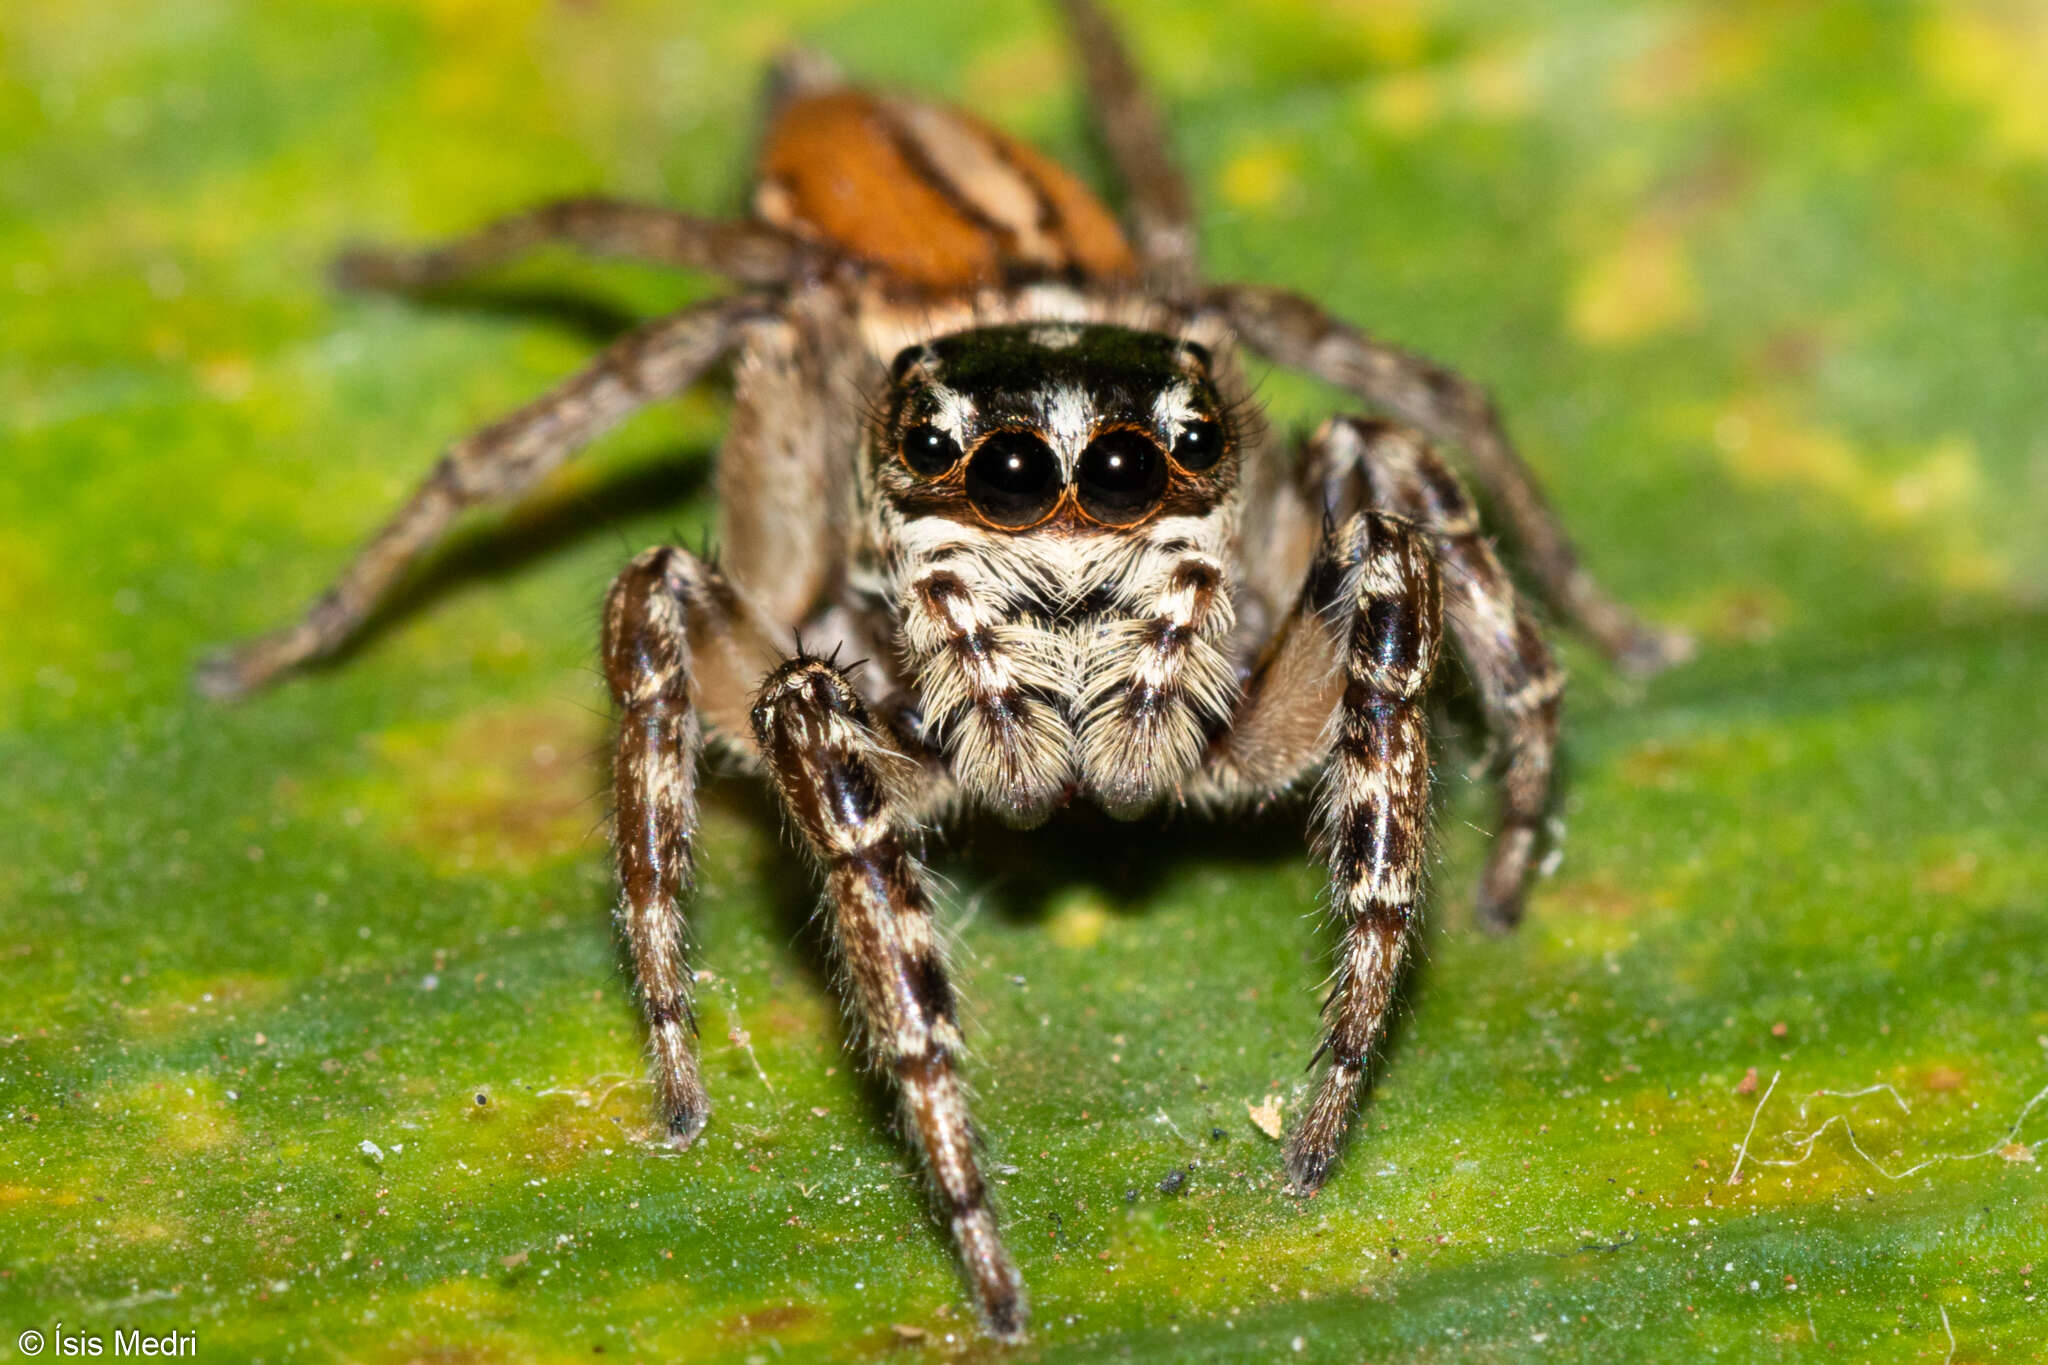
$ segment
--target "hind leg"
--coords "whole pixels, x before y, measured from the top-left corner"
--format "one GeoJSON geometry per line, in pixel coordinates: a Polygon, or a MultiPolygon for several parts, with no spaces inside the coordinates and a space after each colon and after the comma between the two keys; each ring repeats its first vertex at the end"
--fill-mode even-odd
{"type": "Polygon", "coordinates": [[[713,301],[643,327],[607,347],[594,363],[535,402],[452,445],[413,495],[295,623],[235,647],[203,664],[196,683],[205,694],[225,698],[241,696],[265,685],[284,670],[333,652],[358,629],[410,566],[440,541],[462,509],[517,498],[583,447],[647,404],[685,390],[739,340],[745,323],[772,311],[774,303],[745,296],[713,301]]]}
{"type": "Polygon", "coordinates": [[[409,251],[379,248],[353,248],[336,261],[336,277],[343,286],[399,292],[421,292],[451,286],[548,244],[565,243],[593,253],[715,273],[742,284],[766,286],[788,283],[819,267],[822,254],[779,229],[759,221],[707,219],[663,207],[599,198],[563,200],[498,220],[473,233],[428,249],[409,251]]]}
{"type": "Polygon", "coordinates": [[[1622,669],[1645,675],[1690,658],[1694,645],[1685,633],[1644,623],[1607,593],[1581,563],[1555,512],[1547,504],[1534,477],[1507,436],[1486,393],[1463,376],[1429,360],[1380,341],[1334,317],[1308,299],[1280,289],[1229,284],[1210,291],[1209,300],[1247,345],[1285,366],[1303,371],[1382,407],[1435,439],[1460,445],[1502,515],[1545,596],[1622,669]]]}
{"type": "Polygon", "coordinates": [[[1134,244],[1150,281],[1169,292],[1193,285],[1197,244],[1193,197],[1170,149],[1162,118],[1114,24],[1092,0],[1060,0],[1081,63],[1088,98],[1100,134],[1126,191],[1134,244]]]}

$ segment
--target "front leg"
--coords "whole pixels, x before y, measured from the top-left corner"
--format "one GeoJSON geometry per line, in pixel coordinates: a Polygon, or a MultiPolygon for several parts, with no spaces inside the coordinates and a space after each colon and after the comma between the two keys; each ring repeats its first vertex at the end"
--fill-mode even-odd
{"type": "MultiPolygon", "coordinates": [[[[1197,766],[1206,734],[1231,713],[1238,699],[1238,682],[1220,646],[1234,625],[1233,602],[1218,556],[1196,548],[1177,553],[1162,549],[1145,555],[1127,602],[1133,616],[1110,625],[1085,649],[1080,668],[1078,746],[1083,782],[1112,815],[1134,817],[1197,766]]],[[[1153,538],[1169,545],[1183,540],[1174,528],[1154,528],[1153,538]]]]}
{"type": "Polygon", "coordinates": [[[662,1120],[674,1145],[687,1146],[701,1131],[710,1114],[696,1059],[682,899],[691,887],[696,816],[695,783],[701,739],[700,711],[715,733],[736,741],[746,733],[745,698],[755,679],[780,655],[772,631],[717,572],[683,550],[661,547],[642,554],[616,579],[605,604],[601,661],[620,716],[614,767],[616,856],[622,896],[618,917],[630,948],[649,1031],[652,1077],[662,1120]]]}
{"type": "Polygon", "coordinates": [[[1011,824],[1028,828],[1041,822],[1068,794],[1072,780],[1072,728],[1053,701],[1071,685],[1073,666],[1068,642],[1034,619],[1015,619],[992,576],[965,545],[950,545],[930,555],[901,595],[903,641],[925,708],[925,729],[949,758],[952,770],[965,793],[1011,824]]]}
{"type": "MultiPolygon", "coordinates": [[[[1324,689],[1314,666],[1332,614],[1341,614],[1341,691],[1325,741],[1331,748],[1318,809],[1318,843],[1330,869],[1330,908],[1343,930],[1333,985],[1324,1010],[1329,1067],[1287,1146],[1286,1163],[1297,1192],[1319,1189],[1340,1148],[1371,1049],[1380,1035],[1402,967],[1420,890],[1428,842],[1430,766],[1424,698],[1439,650],[1441,611],[1438,575],[1427,544],[1409,523],[1371,510],[1352,517],[1325,545],[1309,578],[1301,608],[1274,662],[1295,672],[1266,678],[1270,688],[1249,702],[1250,720],[1284,743],[1306,744],[1311,703],[1324,689]]],[[[1243,777],[1225,764],[1215,773],[1226,792],[1243,777]]]]}
{"type": "Polygon", "coordinates": [[[908,761],[888,749],[848,679],[832,663],[799,656],[771,673],[752,712],[755,737],[789,818],[825,874],[826,911],[869,1056],[897,1082],[911,1136],[923,1153],[932,1183],[988,1332],[1001,1341],[1021,1340],[1026,1316],[1021,1280],[1000,1238],[976,1155],[975,1135],[956,1065],[962,1049],[951,988],[934,925],[925,872],[907,845],[912,831],[895,792],[913,779],[908,761]]]}

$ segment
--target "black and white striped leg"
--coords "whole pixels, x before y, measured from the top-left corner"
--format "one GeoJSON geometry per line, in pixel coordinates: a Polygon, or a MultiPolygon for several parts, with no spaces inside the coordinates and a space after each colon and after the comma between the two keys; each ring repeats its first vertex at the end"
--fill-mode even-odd
{"type": "Polygon", "coordinates": [[[924,704],[926,731],[940,741],[962,790],[1009,824],[1027,828],[1040,823],[1070,792],[1073,779],[1073,728],[1054,700],[1070,685],[1075,667],[1060,636],[1028,629],[1005,617],[983,567],[964,557],[950,557],[914,577],[902,597],[902,635],[924,704]]]}
{"type": "Polygon", "coordinates": [[[606,601],[601,658],[620,717],[615,759],[615,850],[622,897],[617,915],[630,948],[649,1030],[650,1066],[661,1117],[674,1144],[688,1146],[708,1121],[709,1103],[697,1065],[682,899],[693,880],[693,843],[697,817],[695,787],[700,727],[690,700],[690,657],[683,603],[670,577],[681,551],[658,550],[639,557],[615,582],[606,601]]]}
{"type": "Polygon", "coordinates": [[[1110,814],[1135,818],[1197,766],[1206,733],[1229,715],[1237,700],[1237,681],[1218,643],[1228,637],[1234,618],[1223,565],[1210,554],[1197,552],[1176,556],[1158,555],[1131,595],[1134,617],[1112,627],[1083,653],[1077,742],[1083,780],[1110,814]]]}
{"type": "Polygon", "coordinates": [[[897,1081],[907,1128],[923,1153],[940,1209],[964,1264],[977,1305],[990,1335],[1002,1340],[1021,1340],[1026,1317],[1022,1282],[1001,1240],[976,1153],[976,1138],[958,1071],[961,1040],[923,868],[907,846],[912,830],[896,792],[911,778],[906,761],[888,750],[852,685],[836,667],[821,659],[801,657],[785,662],[764,682],[752,715],[755,737],[789,817],[824,872],[826,911],[870,1057],[897,1081]]]}
{"type": "Polygon", "coordinates": [[[1498,825],[1476,903],[1480,924],[1496,932],[1512,929],[1522,918],[1525,892],[1551,792],[1564,677],[1529,610],[1520,600],[1479,526],[1476,511],[1457,477],[1419,434],[1391,423],[1346,416],[1327,423],[1314,440],[1319,459],[1332,469],[1351,467],[1364,474],[1371,504],[1408,517],[1432,537],[1441,572],[1448,625],[1478,690],[1490,731],[1502,753],[1498,825]]]}
{"type": "Polygon", "coordinates": [[[649,1031],[651,1071],[662,1121],[676,1146],[689,1145],[706,1123],[710,1110],[696,1060],[683,901],[691,887],[696,813],[695,782],[703,725],[736,739],[745,734],[746,702],[754,681],[780,655],[773,636],[720,574],[685,551],[663,546],[641,554],[616,578],[605,603],[601,659],[620,718],[614,764],[615,844],[621,896],[618,918],[629,945],[649,1031]]]}
{"type": "Polygon", "coordinates": [[[1286,1163],[1297,1192],[1319,1189],[1335,1159],[1362,1083],[1370,1051],[1381,1034],[1403,963],[1420,892],[1428,839],[1430,764],[1424,698],[1440,647],[1441,607],[1437,570],[1425,538],[1407,521],[1369,510],[1349,519],[1331,549],[1343,571],[1336,604],[1349,615],[1343,691],[1336,714],[1334,742],[1320,801],[1320,845],[1330,867],[1332,911],[1343,932],[1332,989],[1324,1008],[1328,1069],[1286,1148],[1286,1163]]]}

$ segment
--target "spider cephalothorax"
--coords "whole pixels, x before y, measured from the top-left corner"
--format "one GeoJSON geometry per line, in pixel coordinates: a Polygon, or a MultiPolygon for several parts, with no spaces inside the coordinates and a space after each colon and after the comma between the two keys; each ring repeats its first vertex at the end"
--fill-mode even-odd
{"type": "Polygon", "coordinates": [[[719,464],[723,561],[657,546],[625,567],[606,600],[601,659],[621,719],[614,768],[619,910],[647,1020],[658,1112],[671,1142],[689,1144],[709,1119],[692,1036],[684,914],[692,879],[699,753],[712,741],[769,779],[822,877],[829,925],[869,1058],[893,1079],[987,1329],[1014,1340],[1026,1325],[1022,1280],[1000,1239],[958,1073],[961,1040],[917,842],[924,826],[966,805],[1026,826],[1077,798],[1127,816],[1164,802],[1205,810],[1252,805],[1309,785],[1339,943],[1319,1056],[1328,1062],[1286,1148],[1294,1188],[1313,1192],[1329,1174],[1402,967],[1428,847],[1429,756],[1424,703],[1444,634],[1461,654],[1501,756],[1501,801],[1478,908],[1490,928],[1516,923],[1549,795],[1562,677],[1432,437],[1462,446],[1551,602],[1622,666],[1650,670],[1684,655],[1683,637],[1642,627],[1583,571],[1480,390],[1447,369],[1378,341],[1282,290],[1197,282],[1190,198],[1117,35],[1090,0],[1066,0],[1104,141],[1130,193],[1130,238],[1075,176],[958,110],[850,87],[821,58],[794,56],[777,71],[753,219],[724,222],[618,201],[567,200],[421,254],[357,253],[343,273],[359,285],[429,289],[549,239],[715,271],[748,288],[644,325],[550,394],[453,446],[416,494],[299,622],[217,659],[201,676],[208,691],[235,695],[338,647],[466,505],[516,496],[612,425],[733,356],[734,413],[719,464]],[[1294,449],[1271,440],[1236,369],[1240,348],[1307,371],[1392,415],[1334,417],[1294,449]],[[835,662],[847,644],[871,662],[859,672],[835,662]]]}

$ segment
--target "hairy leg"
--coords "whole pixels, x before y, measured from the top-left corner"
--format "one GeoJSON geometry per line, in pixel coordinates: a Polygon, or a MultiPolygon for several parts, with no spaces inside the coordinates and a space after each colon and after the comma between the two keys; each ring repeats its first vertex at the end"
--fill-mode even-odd
{"type": "Polygon", "coordinates": [[[674,1144],[686,1147],[702,1129],[710,1111],[695,1057],[683,899],[693,887],[697,762],[703,739],[700,716],[716,735],[744,744],[750,722],[748,704],[755,682],[781,655],[780,641],[718,572],[679,548],[659,547],[637,557],[616,579],[605,602],[601,659],[620,720],[614,764],[615,848],[622,899],[617,915],[630,949],[649,1032],[652,1074],[661,1117],[674,1144]]]}
{"type": "Polygon", "coordinates": [[[733,576],[777,620],[801,622],[835,592],[847,569],[847,546],[853,535],[861,412],[847,393],[869,391],[873,375],[851,372],[849,358],[860,356],[860,344],[837,291],[802,291],[775,320],[752,324],[733,366],[733,404],[716,471],[719,554],[733,576]]]}
{"type": "Polygon", "coordinates": [[[1197,767],[1206,733],[1230,714],[1237,700],[1237,681],[1222,648],[1233,628],[1233,608],[1222,561],[1209,545],[1175,550],[1193,539],[1182,525],[1167,524],[1148,529],[1155,547],[1137,560],[1123,596],[1125,617],[1084,647],[1078,691],[1078,747],[1082,779],[1105,809],[1119,816],[1136,816],[1197,767]]]}
{"type": "Polygon", "coordinates": [[[822,253],[780,229],[760,221],[708,219],[657,206],[600,198],[577,198],[556,202],[500,219],[471,234],[428,249],[355,248],[344,253],[336,263],[336,278],[347,287],[411,293],[443,288],[509,262],[539,246],[560,242],[599,254],[710,272],[748,285],[769,286],[789,283],[823,267],[822,253]]]}
{"type": "Polygon", "coordinates": [[[1321,794],[1319,843],[1330,868],[1332,912],[1342,931],[1333,986],[1324,1010],[1329,1067],[1286,1147],[1286,1162],[1296,1190],[1306,1193],[1319,1188],[1338,1154],[1371,1049],[1380,1036],[1402,967],[1420,893],[1428,843],[1430,766],[1424,698],[1438,651],[1441,612],[1437,571],[1426,542],[1407,521],[1368,511],[1346,522],[1333,547],[1342,572],[1337,599],[1348,616],[1343,692],[1337,709],[1331,757],[1321,794]]]}
{"type": "Polygon", "coordinates": [[[907,763],[887,749],[846,675],[827,661],[801,656],[780,666],[762,687],[752,716],[756,739],[790,819],[825,874],[826,911],[869,1054],[897,1083],[910,1133],[922,1151],[941,1210],[966,1269],[979,1311],[991,1335],[1003,1340],[1021,1340],[1026,1316],[1021,1279],[1002,1244],[976,1155],[976,1140],[957,1067],[961,1041],[923,869],[907,845],[912,833],[897,794],[910,777],[907,763]]]}
{"type": "Polygon", "coordinates": [[[1072,780],[1072,728],[1052,701],[1070,683],[1073,666],[1064,637],[1006,615],[1001,583],[972,554],[941,551],[919,565],[899,595],[903,647],[925,705],[924,728],[946,754],[962,790],[1001,818],[1024,828],[1040,822],[1062,800],[1072,780]]]}
{"type": "Polygon", "coordinates": [[[1284,365],[1304,371],[1384,408],[1436,439],[1465,448],[1484,487],[1503,513],[1545,596],[1619,666],[1638,674],[1652,673],[1690,657],[1694,645],[1683,632],[1647,625],[1607,594],[1583,566],[1556,516],[1543,499],[1534,478],[1508,438],[1489,399],[1479,387],[1452,370],[1378,340],[1331,316],[1310,300],[1282,289],[1232,284],[1212,290],[1208,301],[1230,321],[1246,344],[1284,365]]]}
{"type": "Polygon", "coordinates": [[[1379,420],[1339,417],[1324,425],[1312,442],[1315,464],[1332,480],[1363,476],[1370,504],[1408,518],[1434,539],[1449,626],[1478,690],[1491,733],[1504,752],[1499,819],[1477,902],[1480,924],[1496,932],[1512,928],[1521,920],[1524,895],[1541,824],[1549,803],[1564,679],[1533,617],[1521,603],[1479,527],[1477,514],[1455,475],[1416,433],[1379,420]]]}
{"type": "Polygon", "coordinates": [[[745,296],[709,302],[640,328],[606,348],[595,362],[542,398],[457,442],[444,454],[423,484],[298,621],[208,660],[197,677],[200,690],[215,697],[235,697],[257,689],[284,670],[332,652],[356,630],[412,563],[442,538],[459,512],[474,505],[507,500],[522,494],[574,453],[645,405],[688,388],[734,344],[745,322],[773,311],[774,301],[745,296]]]}
{"type": "Polygon", "coordinates": [[[1171,152],[1160,114],[1114,24],[1092,0],[1060,0],[1082,64],[1088,99],[1101,135],[1126,191],[1135,247],[1154,285],[1173,291],[1193,286],[1197,243],[1193,198],[1171,152]]]}

